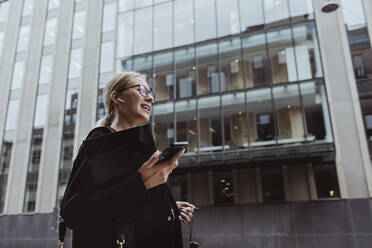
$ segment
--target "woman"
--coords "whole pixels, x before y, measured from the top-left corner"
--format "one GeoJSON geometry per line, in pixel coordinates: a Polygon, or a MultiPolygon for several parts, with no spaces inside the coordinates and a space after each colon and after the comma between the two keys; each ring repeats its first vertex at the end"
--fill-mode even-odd
{"type": "MultiPolygon", "coordinates": [[[[185,151],[181,151],[169,160],[153,165],[158,161],[160,152],[156,151],[135,173],[122,179],[108,188],[92,190],[95,186],[90,174],[83,170],[88,166],[83,166],[84,161],[79,148],[79,153],[74,164],[73,172],[79,170],[84,176],[77,179],[72,186],[68,185],[69,195],[65,195],[61,209],[62,217],[66,216],[73,230],[73,248],[97,247],[122,247],[135,248],[162,247],[176,248],[183,247],[182,241],[181,224],[192,219],[195,206],[187,202],[175,202],[166,184],[168,176],[178,165],[178,160],[185,151]]],[[[96,138],[108,132],[115,132],[136,127],[140,124],[149,122],[151,107],[154,100],[154,96],[145,80],[137,72],[126,72],[115,75],[106,85],[103,92],[104,104],[108,114],[99,121],[100,125],[108,128],[95,128],[89,134],[87,139],[96,138]]]]}

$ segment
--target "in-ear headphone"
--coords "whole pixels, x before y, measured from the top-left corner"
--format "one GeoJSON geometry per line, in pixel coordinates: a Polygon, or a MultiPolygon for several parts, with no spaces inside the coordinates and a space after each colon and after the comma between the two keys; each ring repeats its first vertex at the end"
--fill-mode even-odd
{"type": "Polygon", "coordinates": [[[118,101],[123,102],[124,102],[124,100],[120,98],[117,98],[118,101]]]}

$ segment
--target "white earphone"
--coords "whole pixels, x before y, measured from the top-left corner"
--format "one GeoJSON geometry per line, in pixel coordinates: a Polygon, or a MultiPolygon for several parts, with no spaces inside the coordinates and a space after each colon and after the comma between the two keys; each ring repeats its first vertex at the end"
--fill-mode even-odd
{"type": "Polygon", "coordinates": [[[124,102],[124,100],[120,98],[117,98],[118,101],[123,102],[124,102]]]}

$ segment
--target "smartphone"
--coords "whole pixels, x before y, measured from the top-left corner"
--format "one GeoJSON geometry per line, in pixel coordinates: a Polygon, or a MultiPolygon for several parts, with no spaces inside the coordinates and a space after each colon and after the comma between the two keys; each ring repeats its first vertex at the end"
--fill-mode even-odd
{"type": "Polygon", "coordinates": [[[174,156],[180,151],[183,149],[187,150],[188,142],[176,142],[174,143],[173,143],[164,150],[162,152],[159,157],[159,160],[156,162],[159,163],[165,161],[172,158],[174,156]]]}

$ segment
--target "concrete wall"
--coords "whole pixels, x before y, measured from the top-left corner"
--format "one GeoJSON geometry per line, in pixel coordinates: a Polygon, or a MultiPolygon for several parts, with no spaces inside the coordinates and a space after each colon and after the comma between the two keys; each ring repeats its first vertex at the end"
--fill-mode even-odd
{"type": "MultiPolygon", "coordinates": [[[[201,248],[220,248],[224,247],[243,248],[255,248],[259,247],[272,248],[282,247],[289,248],[328,248],[332,247],[343,248],[370,248],[372,241],[372,199],[354,199],[349,200],[298,202],[275,204],[246,204],[230,206],[201,206],[194,218],[193,231],[193,240],[198,242],[201,248]]],[[[56,247],[57,235],[55,230],[56,222],[55,214],[19,215],[0,216],[0,247],[15,248],[27,248],[56,247]]],[[[182,224],[185,247],[186,248],[188,240],[188,224],[182,224]]],[[[70,247],[71,233],[68,233],[65,247],[70,247]]]]}

